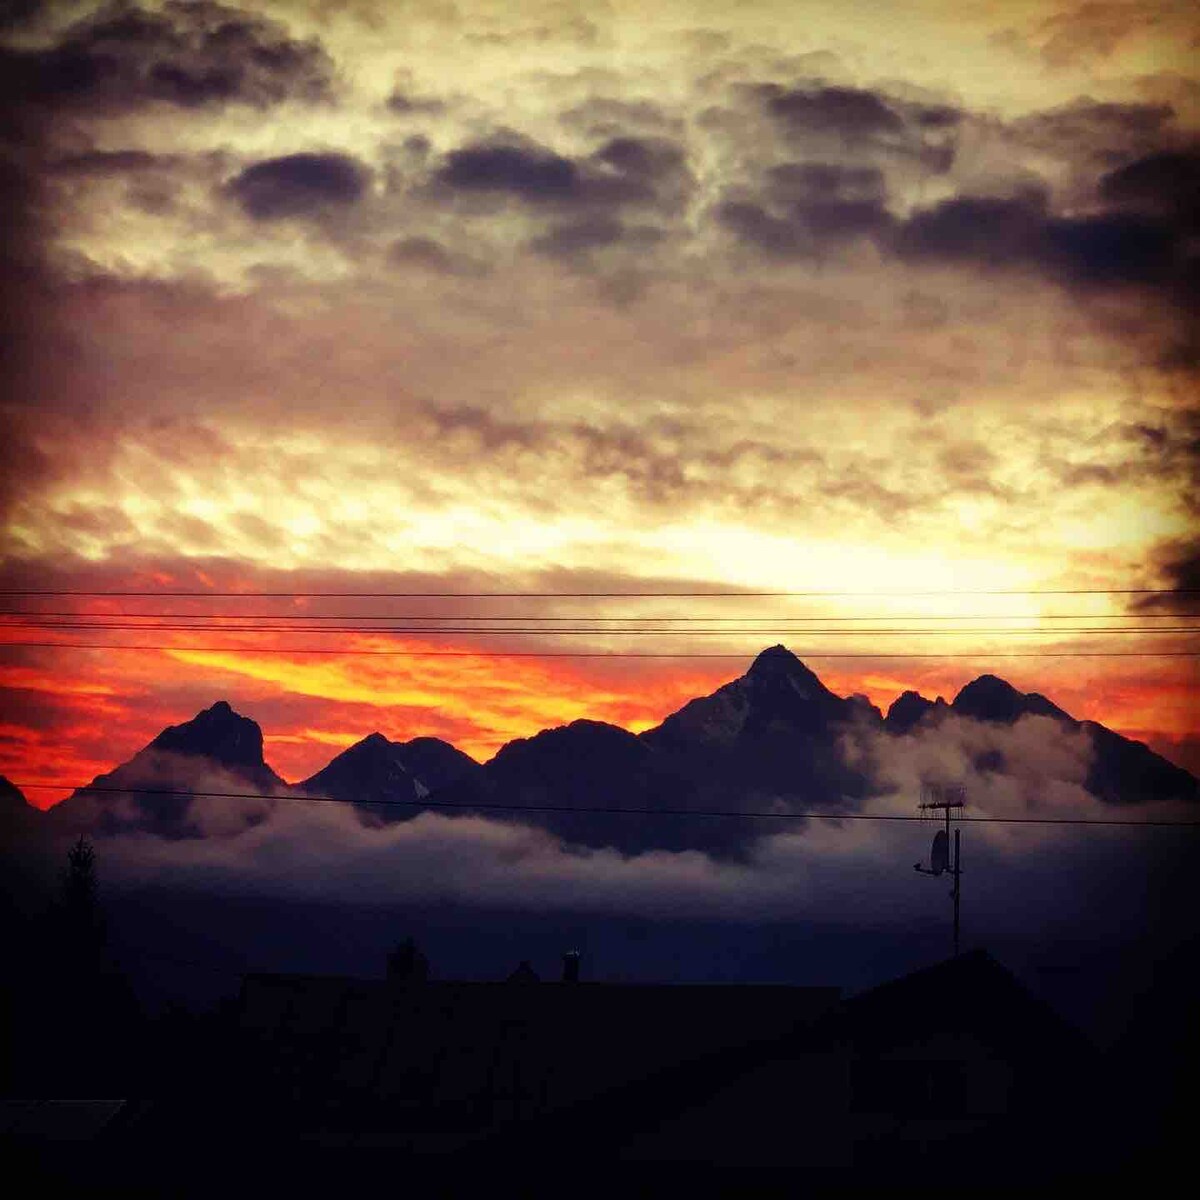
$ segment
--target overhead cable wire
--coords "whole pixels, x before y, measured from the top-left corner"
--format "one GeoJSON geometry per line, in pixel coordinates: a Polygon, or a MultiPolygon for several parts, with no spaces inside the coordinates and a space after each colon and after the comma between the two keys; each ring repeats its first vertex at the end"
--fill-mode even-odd
{"type": "Polygon", "coordinates": [[[516,598],[557,599],[608,598],[736,598],[857,597],[1033,596],[1040,595],[1156,595],[1165,596],[1200,595],[1200,589],[1180,588],[1064,588],[1060,589],[808,590],[735,590],[637,591],[353,591],[331,590],[307,591],[251,591],[148,589],[0,589],[0,596],[41,596],[214,598],[366,598],[370,599],[415,598],[455,599],[516,598]]]}
{"type": "Polygon", "coordinates": [[[150,625],[126,621],[0,621],[0,629],[140,631],[255,633],[370,634],[464,634],[498,636],[553,636],[578,635],[629,636],[710,636],[765,635],[801,632],[808,636],[959,636],[967,634],[1060,636],[1078,634],[1132,634],[1145,636],[1200,633],[1200,626],[1091,626],[1036,628],[990,627],[959,627],[947,629],[904,628],[895,626],[822,629],[810,626],[790,626],[785,622],[724,628],[691,628],[682,631],[664,627],[623,627],[599,626],[496,628],[450,624],[435,626],[391,626],[383,625],[309,626],[254,624],[221,624],[199,617],[190,622],[160,622],[150,625]]]}
{"type": "MultiPolygon", "coordinates": [[[[205,612],[90,612],[77,610],[0,609],[0,617],[156,620],[186,619],[264,621],[474,621],[558,623],[578,620],[681,623],[759,621],[769,619],[761,616],[697,615],[669,615],[598,614],[562,616],[545,614],[457,614],[447,616],[424,613],[344,613],[330,614],[277,612],[273,613],[205,612]]],[[[1057,621],[1107,619],[1134,620],[1200,619],[1198,612],[1125,612],[1118,614],[1086,613],[1047,614],[1027,613],[884,614],[872,615],[818,614],[813,615],[791,614],[779,619],[786,622],[926,621],[1009,620],[1057,621]]]]}
{"type": "MultiPolygon", "coordinates": [[[[295,792],[272,794],[257,792],[195,790],[163,788],[96,786],[75,787],[71,784],[46,782],[18,783],[14,785],[22,789],[74,790],[82,793],[341,804],[418,809],[455,810],[467,813],[485,810],[494,811],[539,813],[692,817],[788,821],[803,820],[860,821],[928,823],[931,818],[922,814],[867,813],[835,810],[806,810],[786,813],[731,809],[655,808],[644,806],[574,806],[563,804],[518,805],[492,801],[462,803],[431,800],[366,799],[295,792]]],[[[1165,827],[1200,828],[1200,820],[1146,820],[1092,819],[1068,817],[1008,817],[988,815],[956,815],[953,820],[974,824],[1165,827]]]]}
{"type": "MultiPolygon", "coordinates": [[[[707,659],[742,660],[755,657],[754,652],[634,651],[522,651],[485,648],[470,650],[434,650],[309,647],[277,647],[166,645],[133,645],[125,643],[86,643],[0,639],[0,648],[25,648],[260,655],[265,654],[325,655],[416,658],[428,657],[555,658],[707,659]]],[[[1048,658],[1084,657],[1093,658],[1200,657],[1200,651],[1146,649],[1126,651],[1055,650],[1005,651],[984,648],[971,652],[897,652],[889,651],[851,652],[811,650],[806,647],[797,652],[807,659],[915,659],[1048,658]]]]}

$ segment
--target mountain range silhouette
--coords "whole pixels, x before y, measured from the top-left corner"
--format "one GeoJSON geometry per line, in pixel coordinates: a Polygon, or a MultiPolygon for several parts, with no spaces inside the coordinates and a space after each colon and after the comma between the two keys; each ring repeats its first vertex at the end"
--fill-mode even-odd
{"type": "MultiPolygon", "coordinates": [[[[400,743],[373,732],[300,784],[288,784],[265,763],[261,728],[222,699],[184,724],[168,727],[132,759],[95,779],[50,811],[53,820],[101,835],[137,830],[173,839],[210,836],[195,799],[206,792],[251,792],[274,796],[332,796],[352,802],[364,824],[378,825],[411,819],[427,808],[461,810],[535,825],[573,844],[614,847],[628,853],[656,848],[740,855],[763,830],[745,821],[713,819],[681,821],[653,810],[718,810],[732,814],[817,808],[852,813],[875,789],[868,769],[847,759],[842,740],[849,730],[868,730],[903,739],[954,717],[1007,727],[1027,717],[1048,718],[1070,734],[1086,733],[1093,748],[1085,786],[1098,801],[1113,805],[1200,798],[1197,779],[1144,746],[1091,721],[1078,721],[1039,693],[1023,693],[994,675],[982,675],[962,688],[950,703],[907,690],[883,713],[862,696],[839,697],[790,651],[778,644],[761,652],[744,675],[689,703],[641,735],[607,723],[582,719],[507,743],[483,765],[445,741],[424,736],[400,743]]],[[[231,817],[233,830],[265,819],[272,802],[265,801],[231,817]]],[[[1005,773],[1010,766],[998,750],[979,757],[976,770],[1005,773]]]]}

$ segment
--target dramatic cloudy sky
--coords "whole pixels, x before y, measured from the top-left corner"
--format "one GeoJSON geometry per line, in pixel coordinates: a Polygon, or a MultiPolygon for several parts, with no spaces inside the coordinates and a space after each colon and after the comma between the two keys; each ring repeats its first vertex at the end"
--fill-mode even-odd
{"type": "Polygon", "coordinates": [[[849,592],[835,597],[346,600],[10,597],[4,607],[58,613],[194,613],[207,629],[4,629],[0,769],[14,780],[85,780],[222,695],[265,725],[269,761],[288,778],[302,777],[365,732],[441,735],[482,758],[509,738],[586,714],[641,729],[742,669],[756,649],[785,640],[835,688],[886,704],[906,685],[946,694],[988,668],[1197,766],[1194,657],[998,657],[1033,650],[1194,650],[1194,636],[1071,634],[1073,625],[1185,626],[1197,578],[1197,195],[1200,191],[1200,23],[1187,0],[897,0],[665,0],[661,3],[411,0],[1,2],[4,379],[0,407],[3,588],[44,590],[534,592],[849,592]],[[576,630],[615,616],[711,629],[719,616],[755,625],[745,633],[547,634],[549,616],[576,630]],[[338,633],[355,616],[382,614],[409,628],[441,618],[441,633],[338,633]],[[480,615],[540,621],[538,636],[463,633],[480,615]],[[261,615],[337,617],[328,633],[282,632],[261,615]],[[551,658],[582,649],[741,657],[551,658]],[[1173,588],[1150,597],[1095,592],[1173,588]]]}

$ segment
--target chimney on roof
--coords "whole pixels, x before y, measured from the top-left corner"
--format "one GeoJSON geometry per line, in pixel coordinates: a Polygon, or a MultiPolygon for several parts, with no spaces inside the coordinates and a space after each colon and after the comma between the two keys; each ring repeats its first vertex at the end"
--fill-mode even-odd
{"type": "Polygon", "coordinates": [[[528,960],[521,960],[518,966],[507,976],[507,982],[514,983],[539,983],[539,977],[528,960]]]}
{"type": "Polygon", "coordinates": [[[562,982],[573,984],[579,982],[580,960],[580,952],[576,950],[570,950],[563,955],[563,963],[562,982]]]}

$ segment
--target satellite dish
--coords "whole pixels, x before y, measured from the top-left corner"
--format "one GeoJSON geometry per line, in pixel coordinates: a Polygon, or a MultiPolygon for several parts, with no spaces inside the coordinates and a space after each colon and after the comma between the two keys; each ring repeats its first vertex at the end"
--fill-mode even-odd
{"type": "Polygon", "coordinates": [[[949,843],[948,836],[945,830],[939,830],[934,837],[931,850],[931,872],[935,875],[939,875],[947,869],[949,864],[949,843]]]}

